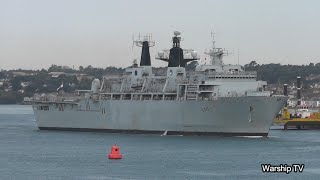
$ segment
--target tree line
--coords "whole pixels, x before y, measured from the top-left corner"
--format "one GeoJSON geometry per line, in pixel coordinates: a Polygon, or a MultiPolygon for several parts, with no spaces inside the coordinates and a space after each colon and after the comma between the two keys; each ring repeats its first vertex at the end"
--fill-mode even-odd
{"type": "Polygon", "coordinates": [[[246,71],[257,71],[258,75],[258,79],[266,81],[270,84],[282,83],[280,84],[295,82],[297,76],[301,76],[302,80],[305,84],[314,83],[319,81],[319,79],[316,79],[312,81],[307,81],[306,78],[313,75],[320,75],[320,63],[314,64],[315,63],[311,63],[308,65],[285,65],[270,63],[272,64],[259,64],[255,61],[251,61],[251,62],[243,66],[246,71]]]}

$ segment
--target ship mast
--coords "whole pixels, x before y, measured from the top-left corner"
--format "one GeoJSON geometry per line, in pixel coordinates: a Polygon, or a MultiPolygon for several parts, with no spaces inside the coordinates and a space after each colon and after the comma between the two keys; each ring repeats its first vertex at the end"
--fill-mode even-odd
{"type": "Polygon", "coordinates": [[[180,38],[181,33],[178,31],[173,31],[174,37],[172,37],[172,47],[170,50],[166,50],[160,51],[156,57],[156,59],[157,59],[168,62],[168,67],[185,67],[187,63],[195,60],[199,60],[199,58],[197,52],[192,49],[183,49],[180,47],[181,37],[180,38]]]}
{"type": "Polygon", "coordinates": [[[149,47],[151,47],[155,46],[155,41],[152,41],[152,34],[148,34],[144,36],[140,36],[140,33],[138,39],[133,41],[138,47],[142,47],[141,55],[140,66],[151,66],[151,61],[149,47]]]}
{"type": "Polygon", "coordinates": [[[205,52],[203,53],[210,56],[210,63],[211,65],[222,66],[224,64],[222,58],[223,60],[223,56],[228,55],[228,51],[227,53],[226,50],[222,48],[216,48],[215,45],[216,41],[215,40],[214,32],[211,32],[212,44],[212,48],[207,52],[205,52]]]}

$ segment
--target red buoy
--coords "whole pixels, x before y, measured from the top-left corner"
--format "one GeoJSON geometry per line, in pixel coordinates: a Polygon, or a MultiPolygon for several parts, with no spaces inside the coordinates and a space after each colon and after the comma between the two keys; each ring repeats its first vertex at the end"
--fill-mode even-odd
{"type": "Polygon", "coordinates": [[[113,145],[111,149],[111,151],[108,156],[109,159],[122,159],[122,154],[120,152],[120,147],[116,145],[113,145]]]}

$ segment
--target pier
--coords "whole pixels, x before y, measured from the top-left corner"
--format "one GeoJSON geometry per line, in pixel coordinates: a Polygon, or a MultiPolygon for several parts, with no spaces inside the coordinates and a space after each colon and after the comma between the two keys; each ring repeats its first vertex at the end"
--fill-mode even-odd
{"type": "Polygon", "coordinates": [[[294,119],[286,119],[288,120],[275,119],[273,123],[275,124],[282,125],[284,130],[293,129],[298,129],[296,130],[305,129],[320,129],[320,119],[301,118],[296,118],[294,119]]]}

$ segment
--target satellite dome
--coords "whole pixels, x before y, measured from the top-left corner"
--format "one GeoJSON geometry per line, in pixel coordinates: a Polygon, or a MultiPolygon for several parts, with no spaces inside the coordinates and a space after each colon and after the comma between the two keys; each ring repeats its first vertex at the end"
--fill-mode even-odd
{"type": "Polygon", "coordinates": [[[163,57],[164,56],[164,52],[163,51],[159,51],[158,54],[159,57],[163,57]]]}
{"type": "Polygon", "coordinates": [[[100,80],[96,78],[96,80],[95,78],[92,82],[91,89],[93,92],[94,93],[98,93],[100,86],[101,86],[100,81],[100,80]]]}
{"type": "Polygon", "coordinates": [[[191,54],[192,57],[195,58],[197,57],[197,52],[196,51],[192,51],[191,54]]]}
{"type": "Polygon", "coordinates": [[[179,31],[175,31],[173,32],[175,36],[179,36],[181,33],[179,31]]]}
{"type": "Polygon", "coordinates": [[[137,64],[137,60],[135,58],[133,61],[133,64],[137,64]]]}

